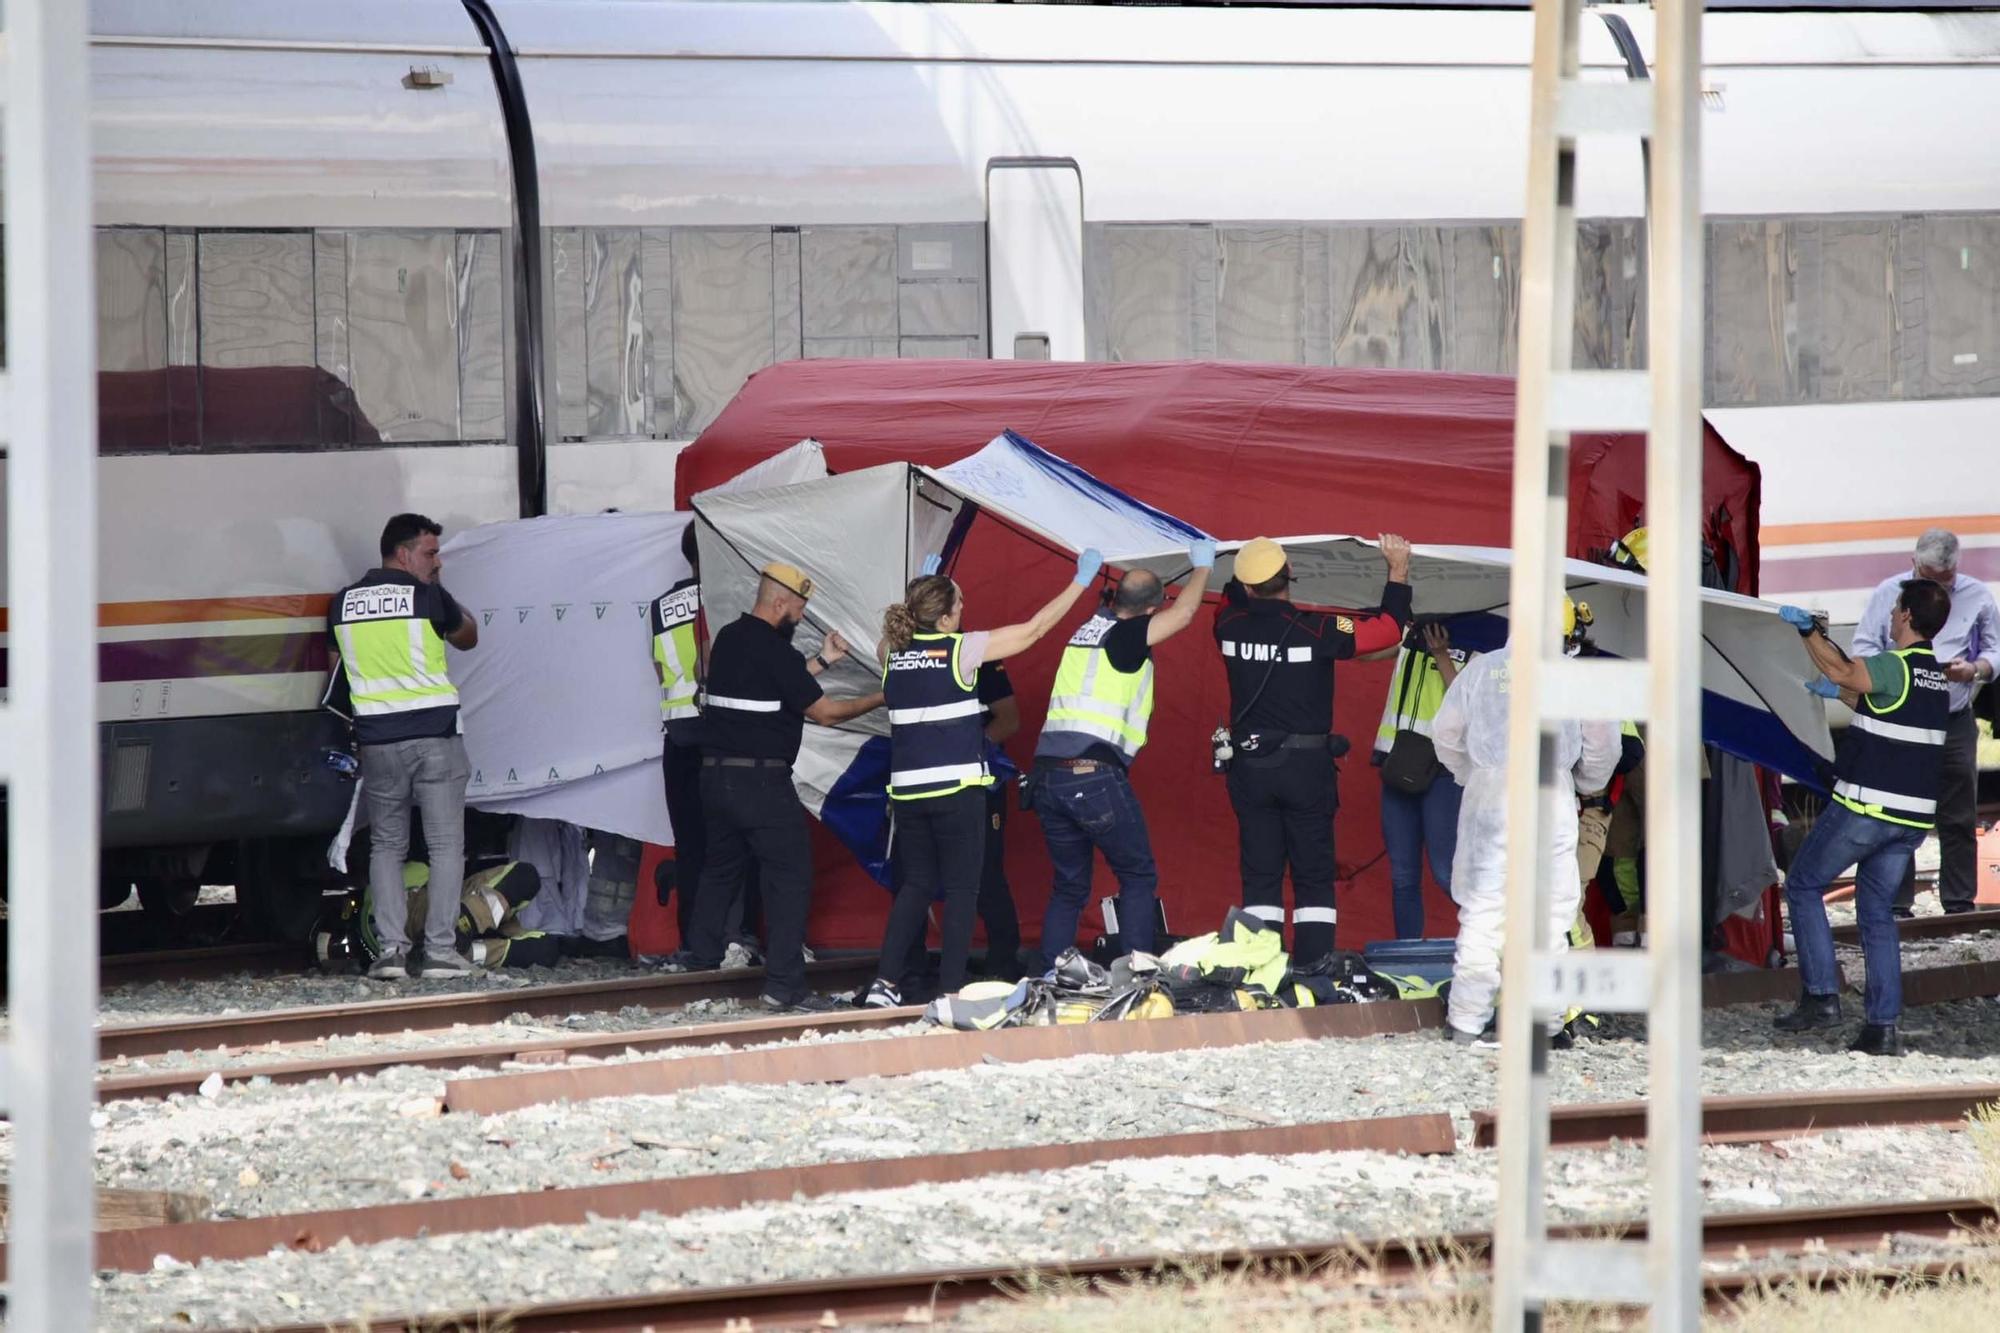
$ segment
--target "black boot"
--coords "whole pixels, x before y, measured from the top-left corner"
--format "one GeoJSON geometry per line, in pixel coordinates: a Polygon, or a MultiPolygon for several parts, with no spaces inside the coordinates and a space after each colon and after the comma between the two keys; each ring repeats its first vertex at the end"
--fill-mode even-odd
{"type": "Polygon", "coordinates": [[[1793,1010],[1772,1020],[1774,1029],[1783,1032],[1801,1032],[1839,1026],[1842,1020],[1838,995],[1818,995],[1807,993],[1802,995],[1793,1010]]]}
{"type": "Polygon", "coordinates": [[[1895,1024],[1865,1024],[1848,1047],[1849,1051],[1878,1056],[1900,1056],[1905,1053],[1899,1032],[1895,1024]]]}

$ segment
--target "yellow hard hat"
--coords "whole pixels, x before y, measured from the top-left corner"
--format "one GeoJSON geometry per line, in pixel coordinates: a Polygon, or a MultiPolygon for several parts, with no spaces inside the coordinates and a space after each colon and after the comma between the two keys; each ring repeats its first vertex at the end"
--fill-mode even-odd
{"type": "Polygon", "coordinates": [[[1642,572],[1647,569],[1648,541],[1648,528],[1642,525],[1630,531],[1612,545],[1611,554],[1614,563],[1636,569],[1642,572]]]}
{"type": "Polygon", "coordinates": [[[1253,585],[1267,582],[1284,570],[1288,562],[1286,554],[1280,545],[1266,537],[1257,537],[1246,543],[1237,550],[1234,561],[1234,575],[1242,584],[1253,585]]]}
{"type": "Polygon", "coordinates": [[[812,580],[796,567],[787,563],[774,562],[764,565],[761,571],[762,577],[771,581],[803,598],[810,598],[814,586],[812,580]]]}
{"type": "Polygon", "coordinates": [[[1582,628],[1586,628],[1592,624],[1594,619],[1588,603],[1578,603],[1566,594],[1563,601],[1563,633],[1565,638],[1575,638],[1582,628]]]}

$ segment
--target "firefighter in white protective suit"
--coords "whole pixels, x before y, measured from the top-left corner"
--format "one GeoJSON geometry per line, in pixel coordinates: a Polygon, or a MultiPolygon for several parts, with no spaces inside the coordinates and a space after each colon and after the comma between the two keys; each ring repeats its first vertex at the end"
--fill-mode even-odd
{"type": "MultiPolygon", "coordinates": [[[[1459,922],[1448,1008],[1449,1036],[1459,1044],[1487,1044],[1501,977],[1500,958],[1505,929],[1507,843],[1508,723],[1511,670],[1511,646],[1475,659],[1461,671],[1448,690],[1432,725],[1437,758],[1464,787],[1451,885],[1459,922]]],[[[1622,752],[1618,723],[1561,721],[1553,774],[1544,777],[1558,788],[1558,812],[1548,873],[1548,949],[1562,953],[1580,901],[1575,792],[1601,790],[1609,781],[1622,752]]],[[[1575,607],[1565,598],[1565,636],[1574,651],[1577,632],[1575,607]]]]}

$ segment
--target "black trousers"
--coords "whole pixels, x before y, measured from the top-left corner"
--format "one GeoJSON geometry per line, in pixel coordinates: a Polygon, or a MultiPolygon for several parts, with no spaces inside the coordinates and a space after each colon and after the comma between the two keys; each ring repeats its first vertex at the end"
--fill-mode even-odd
{"type": "Polygon", "coordinates": [[[807,994],[803,953],[812,886],[811,848],[805,816],[787,768],[703,767],[700,782],[706,842],[703,868],[687,946],[698,967],[719,967],[728,942],[729,903],[743,892],[753,871],[762,887],[766,931],[766,993],[783,1003],[793,1003],[807,994]]]}
{"type": "Polygon", "coordinates": [[[1284,921],[1283,886],[1288,864],[1294,892],[1292,955],[1301,962],[1315,960],[1333,951],[1335,928],[1333,823],[1337,806],[1337,773],[1331,753],[1325,749],[1282,749],[1255,755],[1239,754],[1229,769],[1226,782],[1239,827],[1239,854],[1244,910],[1280,930],[1284,921]]]}
{"type": "MultiPolygon", "coordinates": [[[[707,834],[700,787],[702,747],[698,745],[677,745],[671,738],[664,740],[662,762],[667,806],[675,837],[674,881],[678,894],[676,916],[684,948],[691,941],[694,910],[706,857],[707,834]]],[[[761,912],[758,875],[753,863],[744,879],[742,892],[731,896],[725,928],[726,940],[758,936],[761,912]]],[[[659,900],[664,906],[665,896],[663,889],[659,900]]]]}
{"type": "Polygon", "coordinates": [[[913,978],[894,974],[908,971],[913,952],[924,936],[929,909],[940,888],[944,891],[939,986],[944,993],[957,990],[966,983],[971,938],[986,852],[987,796],[983,789],[969,788],[944,796],[893,802],[898,883],[883,942],[880,968],[884,978],[901,987],[909,987],[913,978]]]}
{"type": "MultiPolygon", "coordinates": [[[[1949,715],[1941,761],[1941,775],[1935,825],[1941,851],[1937,893],[1946,911],[1970,911],[1976,906],[1977,882],[1977,728],[1974,710],[1970,707],[1949,715]]],[[[1898,908],[1908,909],[1915,897],[1915,875],[1913,859],[1894,902],[1898,908]]]]}
{"type": "Polygon", "coordinates": [[[984,862],[976,908],[987,937],[986,973],[996,978],[1014,980],[1019,978],[1021,937],[1018,912],[1005,871],[1005,833],[1008,803],[1014,787],[1009,782],[996,782],[986,789],[984,862]]]}

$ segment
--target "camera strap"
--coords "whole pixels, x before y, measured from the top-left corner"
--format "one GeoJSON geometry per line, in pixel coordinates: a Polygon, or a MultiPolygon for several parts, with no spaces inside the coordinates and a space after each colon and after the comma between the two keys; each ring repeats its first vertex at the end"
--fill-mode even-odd
{"type": "Polygon", "coordinates": [[[1282,659],[1282,651],[1293,630],[1298,626],[1298,613],[1295,609],[1288,619],[1285,629],[1273,650],[1273,655],[1255,691],[1241,709],[1233,716],[1228,729],[1233,737],[1243,720],[1259,701],[1273,678],[1276,667],[1282,659]]]}

